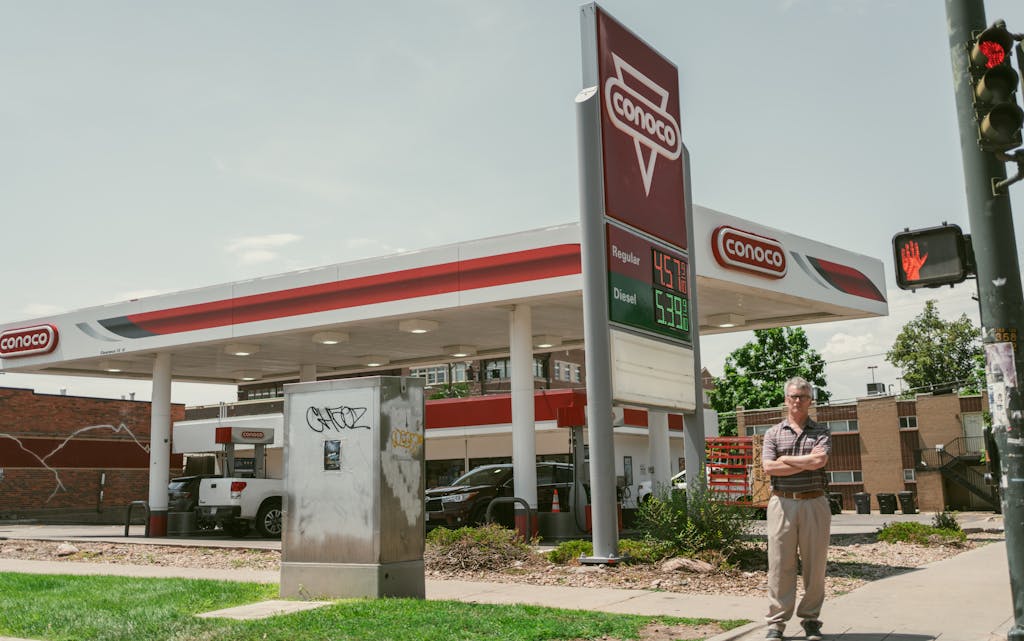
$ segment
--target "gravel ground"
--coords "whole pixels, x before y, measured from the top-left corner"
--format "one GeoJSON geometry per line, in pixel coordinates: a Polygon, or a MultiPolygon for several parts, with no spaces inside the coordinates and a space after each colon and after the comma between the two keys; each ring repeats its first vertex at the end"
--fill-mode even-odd
{"type": "MultiPolygon", "coordinates": [[[[748,561],[741,568],[700,571],[671,569],[664,564],[654,565],[590,566],[550,564],[541,554],[499,570],[479,571],[456,571],[439,568],[429,551],[425,557],[428,578],[502,582],[520,582],[538,585],[648,589],[685,593],[760,596],[766,594],[767,584],[763,543],[752,543],[748,561]]],[[[73,541],[67,542],[0,538],[0,558],[51,560],[203,568],[278,570],[280,565],[280,552],[273,550],[194,547],[73,541]]],[[[832,597],[846,593],[868,582],[907,571],[913,568],[944,559],[995,540],[1003,540],[1003,534],[974,533],[963,546],[922,546],[901,543],[895,544],[875,542],[873,535],[843,537],[830,548],[826,596],[832,597]]]]}

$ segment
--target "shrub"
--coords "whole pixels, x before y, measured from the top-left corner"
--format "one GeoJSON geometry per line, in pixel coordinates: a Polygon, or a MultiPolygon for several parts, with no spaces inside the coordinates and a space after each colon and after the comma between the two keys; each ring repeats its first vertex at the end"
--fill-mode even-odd
{"type": "Polygon", "coordinates": [[[424,559],[433,569],[456,570],[498,570],[506,568],[516,562],[530,560],[532,553],[531,544],[537,541],[524,542],[517,531],[505,528],[495,524],[488,524],[480,527],[465,527],[454,530],[437,528],[428,533],[424,559]]]}
{"type": "Polygon", "coordinates": [[[890,543],[903,542],[926,546],[933,545],[962,545],[966,540],[966,534],[959,530],[943,529],[916,522],[902,522],[887,524],[876,534],[877,540],[890,543]]]}
{"type": "Polygon", "coordinates": [[[619,554],[627,558],[627,562],[639,564],[651,564],[656,563],[673,554],[673,543],[647,538],[641,539],[620,539],[619,544],[619,554]]]}
{"type": "Polygon", "coordinates": [[[580,540],[570,540],[560,544],[554,549],[547,553],[547,557],[550,562],[558,564],[565,564],[578,559],[581,555],[590,557],[593,553],[593,546],[590,541],[580,540]]]}
{"type": "Polygon", "coordinates": [[[933,515],[932,526],[938,529],[957,531],[962,531],[961,527],[954,514],[946,511],[942,511],[933,515]]]}
{"type": "Polygon", "coordinates": [[[744,508],[726,504],[707,490],[694,488],[687,493],[670,490],[659,493],[640,506],[637,513],[636,528],[648,539],[671,544],[671,553],[693,556],[708,550],[719,551],[727,558],[739,549],[744,534],[750,529],[751,517],[744,508]]]}

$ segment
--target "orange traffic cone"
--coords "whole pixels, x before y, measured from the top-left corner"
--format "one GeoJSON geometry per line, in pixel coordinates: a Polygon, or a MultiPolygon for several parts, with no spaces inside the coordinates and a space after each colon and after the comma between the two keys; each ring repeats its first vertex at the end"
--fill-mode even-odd
{"type": "Polygon", "coordinates": [[[559,501],[558,490],[554,488],[551,511],[553,513],[560,513],[560,505],[559,501]]]}

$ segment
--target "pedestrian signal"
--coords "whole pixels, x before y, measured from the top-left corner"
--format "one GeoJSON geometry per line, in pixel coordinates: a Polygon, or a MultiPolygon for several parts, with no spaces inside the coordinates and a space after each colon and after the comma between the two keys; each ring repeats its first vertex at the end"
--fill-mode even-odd
{"type": "Polygon", "coordinates": [[[935,287],[962,282],[973,272],[970,259],[969,237],[964,236],[959,226],[955,225],[941,225],[943,226],[900,232],[893,237],[893,246],[897,285],[902,289],[912,290],[924,287],[935,287]]]}

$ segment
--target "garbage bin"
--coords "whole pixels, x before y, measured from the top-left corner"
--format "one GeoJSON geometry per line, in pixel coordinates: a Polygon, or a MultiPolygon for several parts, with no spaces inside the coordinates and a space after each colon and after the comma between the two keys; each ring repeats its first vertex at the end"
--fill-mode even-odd
{"type": "Polygon", "coordinates": [[[901,508],[901,512],[904,514],[916,514],[917,512],[914,495],[914,493],[910,491],[903,491],[898,493],[898,496],[901,508]]]}
{"type": "Polygon", "coordinates": [[[194,534],[197,529],[196,522],[196,511],[190,511],[186,512],[167,512],[167,536],[189,536],[194,534]]]}
{"type": "Polygon", "coordinates": [[[891,493],[878,493],[876,496],[879,507],[879,512],[882,514],[894,514],[896,509],[896,495],[891,493]]]}
{"type": "Polygon", "coordinates": [[[830,506],[831,515],[841,514],[843,507],[843,497],[842,493],[834,492],[830,492],[828,495],[830,506]]]}
{"type": "Polygon", "coordinates": [[[859,492],[854,494],[854,498],[857,514],[870,514],[870,493],[859,492]]]}

